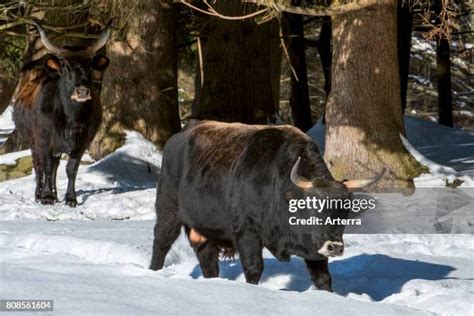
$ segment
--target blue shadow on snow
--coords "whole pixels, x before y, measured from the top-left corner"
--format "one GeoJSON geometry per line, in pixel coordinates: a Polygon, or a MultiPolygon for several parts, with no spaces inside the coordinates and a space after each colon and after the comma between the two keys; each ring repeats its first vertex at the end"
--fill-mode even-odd
{"type": "MultiPolygon", "coordinates": [[[[376,301],[380,301],[393,294],[399,293],[403,285],[412,280],[418,279],[431,281],[446,279],[450,272],[455,270],[453,267],[421,261],[396,258],[380,254],[363,254],[346,259],[330,262],[330,269],[333,281],[333,289],[337,294],[345,296],[350,293],[366,294],[376,301]]],[[[287,274],[290,278],[282,290],[298,291],[300,292],[308,290],[312,285],[303,260],[293,256],[290,262],[281,262],[273,258],[264,259],[264,271],[260,283],[264,283],[272,278],[287,274]]],[[[220,278],[235,280],[243,274],[240,260],[234,261],[220,261],[220,278]]],[[[194,279],[202,277],[200,266],[196,265],[190,275],[194,279]]]]}

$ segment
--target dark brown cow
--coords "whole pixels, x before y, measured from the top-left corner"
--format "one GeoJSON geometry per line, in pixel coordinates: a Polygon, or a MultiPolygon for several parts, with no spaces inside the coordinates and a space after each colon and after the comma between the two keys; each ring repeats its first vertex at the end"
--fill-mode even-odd
{"type": "Polygon", "coordinates": [[[66,169],[68,180],[68,185],[66,195],[66,204],[72,207],[77,205],[75,189],[75,181],[78,168],[82,155],[92,140],[97,131],[101,121],[101,111],[99,93],[102,76],[109,63],[109,58],[95,53],[106,44],[110,33],[109,27],[103,32],[97,42],[90,46],[81,46],[60,48],[51,43],[42,27],[36,23],[43,45],[49,53],[41,58],[27,63],[22,68],[16,91],[13,100],[13,118],[16,128],[23,140],[30,144],[33,158],[33,162],[36,178],[36,187],[35,198],[43,204],[52,204],[57,201],[56,174],[62,152],[70,155],[66,169]]]}
{"type": "MultiPolygon", "coordinates": [[[[157,190],[156,208],[157,218],[151,270],[162,269],[166,255],[184,227],[198,258],[204,277],[217,277],[219,272],[218,259],[220,250],[224,247],[226,254],[232,254],[234,249],[238,250],[247,282],[255,284],[259,282],[263,269],[262,248],[267,248],[278,260],[289,261],[292,254],[304,258],[315,287],[331,291],[331,279],[328,268],[328,257],[341,255],[344,247],[342,237],[344,227],[340,225],[317,226],[305,231],[287,229],[289,198],[305,199],[310,198],[351,198],[350,191],[370,184],[378,180],[382,174],[370,179],[347,181],[343,183],[334,180],[322,158],[315,143],[305,134],[292,126],[261,126],[202,121],[193,123],[171,138],[165,146],[161,174],[157,190]]],[[[348,210],[323,211],[315,215],[322,219],[347,216],[348,210]]]]}

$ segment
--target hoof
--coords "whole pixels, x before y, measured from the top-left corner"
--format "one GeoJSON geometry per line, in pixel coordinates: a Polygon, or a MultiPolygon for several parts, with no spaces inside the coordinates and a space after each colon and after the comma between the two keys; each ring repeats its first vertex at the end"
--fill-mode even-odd
{"type": "Polygon", "coordinates": [[[77,204],[78,204],[76,199],[66,199],[66,205],[70,207],[74,207],[73,208],[77,206],[77,204]]]}
{"type": "Polygon", "coordinates": [[[44,196],[43,198],[42,196],[40,200],[41,204],[46,205],[53,205],[55,203],[56,199],[55,200],[54,196],[44,196]]]}

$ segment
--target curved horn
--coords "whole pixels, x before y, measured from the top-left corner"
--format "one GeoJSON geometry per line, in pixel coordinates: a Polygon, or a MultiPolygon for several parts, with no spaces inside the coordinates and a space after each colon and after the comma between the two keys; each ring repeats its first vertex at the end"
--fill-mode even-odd
{"type": "Polygon", "coordinates": [[[370,185],[376,182],[385,174],[387,168],[383,168],[381,172],[377,175],[371,178],[366,179],[362,179],[348,180],[343,182],[343,183],[346,187],[348,189],[351,191],[365,187],[370,185]]]}
{"type": "Polygon", "coordinates": [[[298,158],[291,170],[290,178],[293,183],[294,184],[298,187],[302,189],[308,189],[313,187],[313,186],[312,182],[305,178],[299,175],[298,174],[298,169],[301,158],[302,157],[298,157],[298,158]]]}
{"type": "Polygon", "coordinates": [[[64,54],[65,50],[61,48],[56,46],[50,42],[46,34],[46,33],[42,27],[38,22],[34,21],[31,22],[37,27],[37,28],[40,35],[41,41],[44,47],[49,51],[54,54],[59,55],[64,54]]]}
{"type": "Polygon", "coordinates": [[[107,42],[110,36],[110,30],[112,23],[113,22],[115,18],[111,19],[104,30],[100,35],[98,40],[90,47],[90,51],[95,54],[95,53],[103,47],[107,42]]]}

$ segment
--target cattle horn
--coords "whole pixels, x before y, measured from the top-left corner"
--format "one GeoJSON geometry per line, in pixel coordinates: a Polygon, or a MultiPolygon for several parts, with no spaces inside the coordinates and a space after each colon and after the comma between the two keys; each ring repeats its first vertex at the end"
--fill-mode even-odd
{"type": "Polygon", "coordinates": [[[299,175],[298,174],[298,170],[299,164],[301,160],[301,157],[298,157],[298,158],[291,170],[290,178],[293,183],[293,184],[302,189],[308,189],[313,187],[313,185],[311,181],[299,175]]]}
{"type": "Polygon", "coordinates": [[[107,42],[110,36],[111,25],[115,19],[116,18],[112,18],[108,23],[105,29],[104,29],[100,35],[98,40],[90,47],[90,51],[94,54],[104,46],[107,42]]]}
{"type": "Polygon", "coordinates": [[[371,178],[365,179],[346,180],[343,183],[346,187],[348,189],[351,191],[355,191],[354,190],[363,188],[372,184],[376,182],[385,174],[387,168],[383,168],[381,172],[377,175],[371,178]]]}
{"type": "Polygon", "coordinates": [[[66,50],[62,49],[63,48],[58,47],[51,43],[46,34],[46,33],[41,25],[37,22],[33,20],[32,22],[37,28],[40,35],[41,41],[45,49],[56,55],[60,55],[64,53],[66,50]]]}

